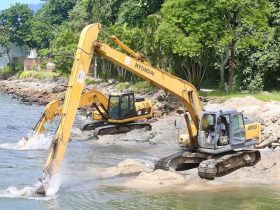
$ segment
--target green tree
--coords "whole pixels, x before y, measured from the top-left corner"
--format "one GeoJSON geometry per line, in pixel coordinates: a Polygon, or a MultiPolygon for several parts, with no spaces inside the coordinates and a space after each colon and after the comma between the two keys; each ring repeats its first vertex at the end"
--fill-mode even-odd
{"type": "Polygon", "coordinates": [[[28,22],[30,30],[25,39],[27,46],[33,49],[41,49],[48,48],[50,44],[50,42],[53,38],[55,29],[50,25],[34,18],[28,22]]]}
{"type": "Polygon", "coordinates": [[[44,49],[40,50],[39,54],[44,57],[48,57],[52,58],[54,63],[56,67],[56,70],[67,74],[71,72],[71,67],[73,63],[74,57],[75,49],[77,45],[79,34],[75,33],[68,25],[69,24],[65,23],[59,27],[58,32],[59,35],[57,36],[51,41],[50,46],[48,49],[44,49]]]}
{"type": "Polygon", "coordinates": [[[9,38],[10,36],[10,32],[7,26],[3,25],[1,25],[0,28],[0,44],[5,50],[4,52],[0,52],[1,56],[3,55],[1,54],[6,54],[8,58],[9,63],[11,63],[10,52],[10,48],[11,50],[12,43],[9,38]]]}
{"type": "Polygon", "coordinates": [[[2,37],[0,41],[0,44],[4,46],[7,50],[7,54],[8,54],[9,48],[13,43],[20,47],[22,47],[27,44],[28,34],[29,36],[30,30],[30,26],[28,23],[32,16],[33,15],[32,10],[30,10],[26,4],[22,4],[16,3],[9,8],[1,12],[0,17],[1,22],[0,23],[1,30],[3,34],[0,36],[7,36],[6,38],[2,37]]]}
{"type": "Polygon", "coordinates": [[[237,64],[236,61],[236,54],[238,50],[242,51],[251,47],[264,47],[268,40],[271,35],[272,30],[269,26],[269,18],[273,10],[273,6],[266,0],[257,0],[259,1],[249,0],[243,1],[231,0],[227,1],[223,0],[215,1],[214,7],[218,13],[218,17],[220,21],[220,25],[219,30],[224,31],[224,35],[219,41],[219,47],[222,47],[229,56],[225,56],[225,61],[228,59],[229,75],[228,83],[231,90],[232,89],[233,81],[236,71],[237,64]]]}
{"type": "Polygon", "coordinates": [[[51,25],[59,25],[61,24],[69,18],[69,13],[73,8],[76,4],[77,0],[48,0],[37,13],[36,15],[38,19],[40,19],[42,22],[47,23],[51,25]]]}
{"type": "Polygon", "coordinates": [[[132,27],[139,26],[143,26],[144,22],[149,15],[154,14],[160,10],[162,4],[163,4],[164,0],[126,0],[121,4],[119,9],[118,14],[117,22],[123,24],[127,24],[132,27]]]}
{"type": "Polygon", "coordinates": [[[279,80],[280,76],[279,68],[280,66],[280,16],[280,5],[279,1],[270,0],[274,7],[273,11],[270,15],[269,22],[269,26],[273,29],[271,35],[272,36],[267,36],[267,44],[262,47],[250,47],[245,50],[237,50],[237,60],[239,64],[237,70],[237,74],[234,80],[235,87],[240,90],[262,90],[260,89],[270,90],[274,88],[278,88],[280,84],[279,80]]]}
{"type": "Polygon", "coordinates": [[[211,1],[203,2],[192,0],[166,0],[161,10],[162,17],[162,21],[156,33],[156,35],[165,49],[167,55],[172,59],[174,64],[172,66],[174,72],[186,78],[198,88],[199,88],[206,70],[209,66],[210,57],[209,55],[217,41],[217,35],[216,31],[219,23],[210,20],[216,15],[214,10],[211,7],[211,1]]]}
{"type": "Polygon", "coordinates": [[[166,0],[161,11],[163,19],[158,31],[158,35],[163,45],[176,56],[181,56],[181,66],[186,73],[188,79],[197,86],[200,84],[206,69],[209,68],[212,58],[219,64],[221,75],[221,84],[224,80],[224,70],[227,65],[230,72],[228,82],[231,89],[234,77],[236,69],[236,51],[252,47],[260,47],[264,45],[270,35],[271,29],[268,24],[268,20],[273,8],[271,4],[266,0],[260,0],[256,1],[252,0],[226,0],[208,1],[204,2],[193,0],[166,0]],[[220,54],[219,58],[215,56],[220,54]]]}

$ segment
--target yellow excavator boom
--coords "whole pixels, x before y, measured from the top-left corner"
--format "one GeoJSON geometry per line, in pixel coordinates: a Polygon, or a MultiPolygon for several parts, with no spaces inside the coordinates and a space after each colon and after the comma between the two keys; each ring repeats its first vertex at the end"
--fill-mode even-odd
{"type": "Polygon", "coordinates": [[[53,140],[51,146],[49,155],[46,162],[44,172],[43,179],[49,179],[52,175],[57,174],[60,168],[67,146],[70,135],[76,114],[79,104],[81,95],[84,85],[85,77],[88,72],[91,61],[93,54],[93,44],[97,39],[97,37],[101,28],[101,24],[93,24],[85,27],[81,34],[76,53],[66,93],[61,115],[61,119],[53,140]]]}

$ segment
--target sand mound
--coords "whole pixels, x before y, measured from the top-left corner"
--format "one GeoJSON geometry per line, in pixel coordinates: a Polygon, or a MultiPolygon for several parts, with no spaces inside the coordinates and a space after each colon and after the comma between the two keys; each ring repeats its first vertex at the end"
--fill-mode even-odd
{"type": "Polygon", "coordinates": [[[142,172],[149,172],[153,170],[149,168],[143,164],[136,160],[130,159],[126,159],[117,165],[113,167],[108,168],[98,169],[97,172],[102,178],[107,178],[117,176],[125,175],[129,175],[138,174],[142,172]]]}
{"type": "Polygon", "coordinates": [[[123,186],[130,188],[134,188],[140,190],[163,189],[172,189],[172,187],[176,187],[176,189],[180,189],[189,191],[192,190],[222,190],[231,187],[240,187],[266,185],[276,187],[280,186],[280,155],[279,151],[272,151],[261,151],[262,159],[255,166],[251,167],[245,167],[235,171],[225,176],[215,178],[215,180],[204,180],[199,177],[197,173],[197,169],[193,169],[185,172],[183,174],[179,174],[176,172],[157,170],[153,172],[149,173],[143,172],[135,178],[126,182],[123,186]]]}
{"type": "Polygon", "coordinates": [[[223,103],[224,106],[234,106],[235,108],[240,107],[256,105],[262,105],[266,102],[263,102],[255,98],[250,96],[247,96],[243,98],[237,97],[230,99],[223,103]]]}
{"type": "Polygon", "coordinates": [[[136,178],[130,180],[125,183],[124,184],[125,187],[132,188],[140,190],[152,190],[161,188],[168,188],[177,187],[180,185],[185,183],[185,177],[177,173],[169,171],[157,170],[149,173],[145,172],[140,173],[136,178]]]}

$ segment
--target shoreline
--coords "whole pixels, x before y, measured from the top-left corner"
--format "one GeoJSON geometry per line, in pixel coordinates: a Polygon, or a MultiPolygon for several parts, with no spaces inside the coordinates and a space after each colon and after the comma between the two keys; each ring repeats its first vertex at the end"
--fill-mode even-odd
{"type": "Polygon", "coordinates": [[[29,105],[31,105],[35,103],[39,105],[47,105],[50,101],[54,100],[63,96],[66,89],[65,83],[62,79],[55,81],[51,81],[45,80],[47,81],[31,80],[24,80],[13,79],[9,80],[0,80],[0,92],[4,94],[7,94],[12,96],[12,98],[17,99],[20,101],[29,105]]]}
{"type": "MultiPolygon", "coordinates": [[[[262,129],[262,134],[263,142],[257,146],[260,148],[270,147],[274,143],[280,144],[280,102],[273,101],[265,102],[258,100],[250,96],[243,98],[233,98],[221,103],[214,99],[210,100],[207,98],[201,98],[206,108],[220,108],[220,107],[237,109],[238,112],[242,112],[244,116],[261,123],[262,129]]],[[[54,80],[20,79],[11,78],[8,80],[0,80],[0,92],[10,95],[14,98],[28,105],[32,105],[33,103],[44,106],[53,100],[59,99],[63,99],[67,86],[68,81],[63,78],[58,78],[54,80]]],[[[175,97],[160,89],[156,89],[149,91],[136,91],[134,96],[149,99],[153,102],[153,110],[154,114],[153,119],[156,121],[175,114],[181,114],[185,111],[180,100],[179,102],[175,97]]],[[[95,89],[100,91],[106,96],[114,92],[122,92],[116,89],[118,82],[114,81],[109,82],[99,82],[95,84],[85,85],[84,90],[91,90],[95,89]]],[[[85,106],[84,110],[88,110],[85,106]]]]}
{"type": "MultiPolygon", "coordinates": [[[[23,103],[28,105],[32,105],[33,103],[44,106],[50,102],[59,99],[63,99],[67,88],[68,81],[63,78],[59,78],[55,80],[48,80],[26,79],[19,79],[11,78],[8,80],[0,80],[0,93],[11,95],[13,99],[17,99],[23,103]]],[[[153,101],[153,106],[154,116],[156,119],[174,113],[182,111],[181,103],[177,101],[175,97],[170,95],[162,90],[155,90],[151,91],[146,91],[148,92],[140,91],[134,92],[135,96],[150,99],[153,101]]],[[[116,85],[117,87],[118,82],[114,81],[112,82],[99,82],[95,84],[87,85],[84,86],[84,91],[96,89],[103,93],[106,96],[114,92],[123,92],[116,89],[116,85]]]]}

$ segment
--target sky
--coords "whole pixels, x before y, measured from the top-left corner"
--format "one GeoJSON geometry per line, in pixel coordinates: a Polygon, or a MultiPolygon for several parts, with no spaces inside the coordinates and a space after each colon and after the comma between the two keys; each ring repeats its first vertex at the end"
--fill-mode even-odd
{"type": "Polygon", "coordinates": [[[14,4],[18,2],[19,3],[29,4],[33,4],[42,3],[42,1],[38,0],[0,0],[0,10],[6,9],[10,7],[11,4],[14,4]]]}

